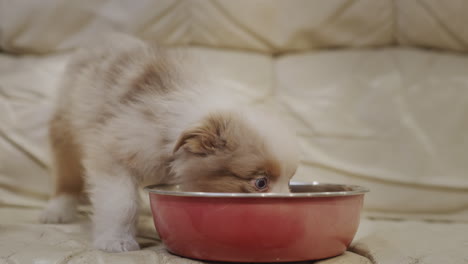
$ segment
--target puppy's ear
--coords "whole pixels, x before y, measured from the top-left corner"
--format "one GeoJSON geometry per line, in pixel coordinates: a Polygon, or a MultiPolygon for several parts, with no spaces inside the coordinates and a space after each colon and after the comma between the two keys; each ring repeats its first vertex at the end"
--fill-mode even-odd
{"type": "Polygon", "coordinates": [[[225,148],[227,144],[226,136],[227,122],[220,114],[216,116],[211,116],[205,120],[202,124],[196,127],[184,131],[178,140],[174,148],[173,153],[177,152],[181,147],[185,150],[190,153],[198,155],[205,155],[214,154],[218,150],[225,148]]]}

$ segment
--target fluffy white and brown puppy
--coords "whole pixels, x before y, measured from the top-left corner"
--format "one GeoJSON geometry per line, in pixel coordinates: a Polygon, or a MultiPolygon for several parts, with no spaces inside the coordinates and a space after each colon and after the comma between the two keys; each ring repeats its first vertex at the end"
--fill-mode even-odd
{"type": "Polygon", "coordinates": [[[50,139],[54,157],[56,184],[55,193],[41,216],[42,221],[48,223],[73,221],[76,213],[77,199],[83,189],[87,190],[93,207],[94,247],[107,251],[116,252],[140,249],[135,237],[135,226],[137,218],[139,185],[150,183],[180,183],[183,190],[222,192],[288,192],[288,183],[298,165],[298,154],[295,139],[286,128],[269,117],[252,110],[236,101],[234,96],[224,89],[194,73],[194,69],[186,66],[183,59],[174,58],[165,51],[132,38],[119,36],[101,44],[99,48],[85,49],[75,55],[67,67],[60,85],[56,110],[50,125],[50,139]]]}

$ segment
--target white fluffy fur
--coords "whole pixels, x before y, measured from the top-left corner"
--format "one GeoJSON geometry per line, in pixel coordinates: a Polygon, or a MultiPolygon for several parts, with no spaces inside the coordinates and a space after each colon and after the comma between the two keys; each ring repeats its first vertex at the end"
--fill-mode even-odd
{"type": "Polygon", "coordinates": [[[77,215],[77,209],[78,201],[77,197],[72,195],[66,194],[61,194],[51,199],[44,210],[40,216],[40,221],[44,223],[65,223],[70,222],[76,219],[77,215]]]}
{"type": "MultiPolygon", "coordinates": [[[[235,94],[229,94],[229,89],[221,89],[224,83],[211,81],[199,77],[173,84],[182,89],[166,94],[148,92],[140,97],[138,103],[124,104],[118,101],[128,91],[130,80],[141,72],[147,61],[155,56],[146,45],[138,40],[119,37],[118,45],[103,44],[104,48],[82,52],[75,57],[73,64],[95,60],[94,67],[75,70],[71,65],[66,73],[59,95],[57,113],[69,123],[66,129],[72,132],[75,142],[79,146],[90,198],[94,208],[94,247],[111,252],[134,250],[139,248],[135,238],[135,224],[137,220],[138,204],[138,187],[142,184],[168,182],[185,179],[183,173],[184,161],[175,159],[172,163],[170,175],[164,173],[166,159],[173,156],[174,145],[184,131],[196,125],[210,113],[227,111],[239,114],[253,131],[262,137],[260,144],[264,144],[275,160],[281,161],[281,177],[269,191],[284,192],[288,191],[288,181],[296,169],[298,162],[297,144],[289,131],[265,115],[256,113],[244,106],[241,98],[236,98],[235,94]],[[108,80],[102,80],[103,75],[112,64],[118,54],[138,49],[132,57],[132,62],[122,66],[121,75],[110,88],[106,87],[108,80]],[[148,122],[141,114],[143,108],[158,116],[158,122],[148,122]],[[103,112],[107,112],[114,115],[103,124],[96,120],[97,116],[103,112]],[[127,157],[135,157],[124,166],[120,160],[127,157]]],[[[71,220],[71,214],[75,213],[76,199],[71,196],[59,196],[51,200],[42,218],[42,222],[63,222],[71,220]]]]}

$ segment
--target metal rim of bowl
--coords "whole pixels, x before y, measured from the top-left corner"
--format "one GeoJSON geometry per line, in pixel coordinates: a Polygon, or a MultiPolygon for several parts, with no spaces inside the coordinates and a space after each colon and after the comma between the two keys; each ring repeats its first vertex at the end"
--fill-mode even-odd
{"type": "Polygon", "coordinates": [[[349,188],[352,190],[338,191],[308,192],[288,193],[229,193],[207,192],[186,192],[174,190],[168,190],[166,189],[172,185],[159,184],[146,186],[144,188],[147,192],[162,195],[173,196],[196,197],[222,197],[226,198],[230,197],[249,198],[269,197],[274,198],[286,198],[323,197],[334,197],[347,196],[360,195],[370,191],[369,189],[361,186],[355,185],[321,183],[313,181],[315,182],[291,182],[290,185],[306,187],[307,186],[325,186],[334,187],[349,188]]]}

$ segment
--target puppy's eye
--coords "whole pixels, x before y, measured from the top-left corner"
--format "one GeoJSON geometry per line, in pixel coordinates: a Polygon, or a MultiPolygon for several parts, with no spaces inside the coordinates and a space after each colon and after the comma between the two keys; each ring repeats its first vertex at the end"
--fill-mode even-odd
{"type": "Polygon", "coordinates": [[[259,191],[263,191],[267,189],[268,189],[268,178],[266,177],[261,177],[256,179],[255,179],[253,183],[254,183],[255,188],[259,191]]]}

